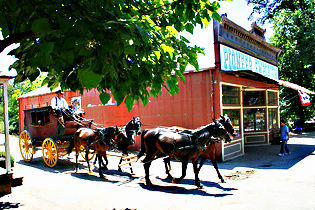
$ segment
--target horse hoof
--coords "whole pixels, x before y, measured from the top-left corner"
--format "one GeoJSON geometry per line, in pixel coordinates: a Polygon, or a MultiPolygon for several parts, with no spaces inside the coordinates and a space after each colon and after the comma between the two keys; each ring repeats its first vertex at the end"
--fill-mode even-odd
{"type": "Polygon", "coordinates": [[[120,169],[119,167],[118,172],[122,172],[121,167],[120,169]]]}
{"type": "Polygon", "coordinates": [[[221,180],[221,183],[226,183],[226,181],[225,180],[221,180]]]}
{"type": "Polygon", "coordinates": [[[170,180],[170,183],[176,183],[176,178],[172,178],[172,180],[170,180]]]}
{"type": "Polygon", "coordinates": [[[204,186],[200,184],[198,187],[197,185],[198,189],[203,189],[204,187],[204,186]]]}
{"type": "Polygon", "coordinates": [[[146,181],[146,185],[149,186],[153,186],[153,183],[152,185],[151,181],[146,181]]]}

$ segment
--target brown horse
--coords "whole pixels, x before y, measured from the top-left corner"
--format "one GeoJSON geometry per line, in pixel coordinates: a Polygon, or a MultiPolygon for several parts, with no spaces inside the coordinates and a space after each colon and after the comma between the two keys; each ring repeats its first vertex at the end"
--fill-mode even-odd
{"type": "Polygon", "coordinates": [[[160,151],[165,154],[182,162],[182,177],[173,179],[175,183],[179,183],[186,175],[186,171],[188,162],[190,160],[192,161],[195,174],[195,184],[198,188],[202,188],[198,175],[198,167],[197,169],[198,159],[199,155],[203,152],[204,146],[208,143],[211,136],[215,136],[219,138],[223,138],[229,141],[231,136],[229,134],[222,125],[222,124],[214,120],[214,122],[202,128],[192,132],[191,134],[185,133],[179,133],[165,129],[159,128],[152,129],[143,131],[141,137],[141,150],[138,155],[138,159],[139,158],[146,153],[146,156],[143,161],[144,163],[145,174],[146,184],[151,186],[152,184],[149,178],[149,170],[151,163],[155,158],[156,154],[160,151]]]}
{"type": "MultiPolygon", "coordinates": [[[[88,158],[89,150],[90,149],[94,150],[97,154],[98,157],[106,156],[106,152],[111,144],[112,144],[118,141],[122,138],[120,133],[117,127],[105,127],[107,128],[99,129],[81,128],[76,131],[74,135],[73,142],[69,147],[67,150],[68,154],[72,151],[73,147],[75,149],[76,155],[76,165],[75,167],[77,173],[78,169],[78,157],[80,150],[82,146],[86,149],[86,158],[85,156],[88,166],[89,172],[91,172],[88,158]]],[[[104,177],[103,176],[101,169],[101,164],[100,157],[99,159],[99,173],[100,177],[104,177]]]]}
{"type": "MultiPolygon", "coordinates": [[[[222,183],[225,183],[224,179],[220,173],[218,167],[216,159],[215,149],[215,145],[218,141],[218,139],[212,138],[211,138],[205,149],[202,153],[201,156],[202,158],[199,164],[198,169],[198,173],[208,157],[211,161],[216,171],[218,176],[222,183]]],[[[235,131],[231,122],[231,121],[226,114],[225,116],[221,116],[218,120],[232,137],[234,138],[236,136],[235,131]]],[[[170,173],[171,166],[170,165],[170,157],[169,157],[164,158],[164,159],[166,174],[167,174],[169,178],[173,178],[171,174],[170,173]]],[[[180,132],[191,134],[192,132],[193,134],[193,130],[189,130],[187,129],[180,132]]]]}

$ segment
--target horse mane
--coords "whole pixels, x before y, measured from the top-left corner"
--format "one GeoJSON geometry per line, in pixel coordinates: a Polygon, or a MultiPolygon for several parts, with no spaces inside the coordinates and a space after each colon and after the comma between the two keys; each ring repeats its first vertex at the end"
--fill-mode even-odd
{"type": "Polygon", "coordinates": [[[210,126],[214,126],[216,124],[213,122],[209,124],[201,127],[198,129],[192,130],[192,133],[191,134],[195,136],[200,136],[204,133],[208,132],[209,134],[209,130],[210,126]]]}

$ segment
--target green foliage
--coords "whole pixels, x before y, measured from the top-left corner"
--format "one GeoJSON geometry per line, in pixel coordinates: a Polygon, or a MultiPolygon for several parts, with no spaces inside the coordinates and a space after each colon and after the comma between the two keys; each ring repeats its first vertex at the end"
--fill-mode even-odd
{"type": "MultiPolygon", "coordinates": [[[[0,50],[3,43],[17,37],[13,42],[20,42],[20,47],[10,53],[19,59],[10,67],[17,70],[16,84],[28,79],[33,82],[41,72],[48,72],[47,77],[44,81],[51,89],[60,84],[63,89],[79,90],[83,93],[84,87],[88,90],[95,88],[101,93],[107,90],[112,91],[118,106],[124,101],[129,111],[131,110],[135,101],[141,100],[143,104],[147,104],[149,96],[158,97],[163,86],[168,87],[168,91],[173,94],[178,92],[177,76],[184,81],[183,74],[187,65],[192,64],[198,71],[197,53],[203,53],[203,49],[197,46],[191,47],[188,40],[178,35],[178,32],[186,31],[193,33],[195,25],[207,26],[213,18],[220,21],[220,17],[217,12],[219,5],[216,1],[212,2],[208,0],[179,0],[175,1],[165,0],[142,1],[124,0],[111,1],[103,0],[86,1],[56,0],[47,1],[39,0],[1,0],[0,5],[0,27],[5,40],[0,41],[0,50]]],[[[100,93],[102,103],[106,103],[110,98],[100,93]]]]}
{"type": "Polygon", "coordinates": [[[253,10],[250,17],[252,19],[254,14],[256,13],[260,15],[260,17],[256,19],[259,21],[257,22],[264,23],[267,21],[272,21],[274,18],[282,16],[284,11],[287,13],[293,13],[300,10],[308,10],[310,5],[314,4],[314,0],[262,0],[247,0],[248,4],[253,4],[254,6],[253,10]]]}
{"type": "Polygon", "coordinates": [[[10,134],[19,134],[19,110],[18,97],[29,92],[38,88],[41,86],[43,81],[45,77],[44,76],[40,76],[39,78],[32,82],[29,80],[27,80],[21,83],[15,84],[14,84],[10,82],[8,86],[8,104],[9,124],[9,130],[10,134]]]}
{"type": "MultiPolygon", "coordinates": [[[[14,167],[14,161],[15,161],[13,157],[11,156],[13,155],[10,155],[11,167],[14,167]]],[[[1,151],[0,152],[0,157],[6,157],[5,152],[1,151]]]]}
{"type": "MultiPolygon", "coordinates": [[[[313,0],[294,1],[284,0],[277,0],[270,3],[267,1],[263,1],[267,4],[259,3],[257,8],[261,9],[256,11],[265,11],[263,19],[271,21],[273,25],[274,34],[270,41],[273,45],[281,49],[282,51],[279,57],[279,75],[280,79],[295,83],[311,90],[315,92],[315,61],[314,57],[315,51],[315,1],[313,0]]],[[[280,95],[281,117],[294,121],[299,118],[302,123],[306,120],[314,117],[315,113],[314,109],[315,97],[311,95],[311,105],[307,107],[303,107],[300,102],[297,91],[288,88],[280,87],[280,95]]],[[[249,2],[258,2],[256,1],[250,0],[249,2]]]]}

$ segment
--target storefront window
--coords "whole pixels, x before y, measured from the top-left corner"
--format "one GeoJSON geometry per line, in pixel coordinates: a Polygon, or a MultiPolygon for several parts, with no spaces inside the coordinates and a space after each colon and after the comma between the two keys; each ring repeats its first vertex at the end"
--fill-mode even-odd
{"type": "Polygon", "coordinates": [[[237,135],[235,138],[239,138],[241,137],[240,128],[240,110],[238,109],[224,109],[223,111],[223,115],[227,114],[231,121],[234,129],[237,135]]]}
{"type": "Polygon", "coordinates": [[[278,99],[277,94],[278,96],[277,92],[275,92],[269,91],[268,94],[268,105],[278,105],[278,99]]]}
{"type": "Polygon", "coordinates": [[[265,109],[261,108],[256,108],[258,109],[244,109],[244,131],[248,132],[253,131],[259,131],[266,130],[265,121],[265,109]]]}
{"type": "Polygon", "coordinates": [[[269,116],[268,114],[269,120],[269,130],[275,129],[278,128],[277,117],[277,108],[269,108],[268,110],[269,116]]]}
{"type": "Polygon", "coordinates": [[[243,94],[243,104],[246,105],[265,105],[265,91],[244,91],[243,94]]]}
{"type": "Polygon", "coordinates": [[[232,86],[222,85],[222,101],[223,105],[239,105],[240,103],[240,88],[238,87],[232,86]]]}

